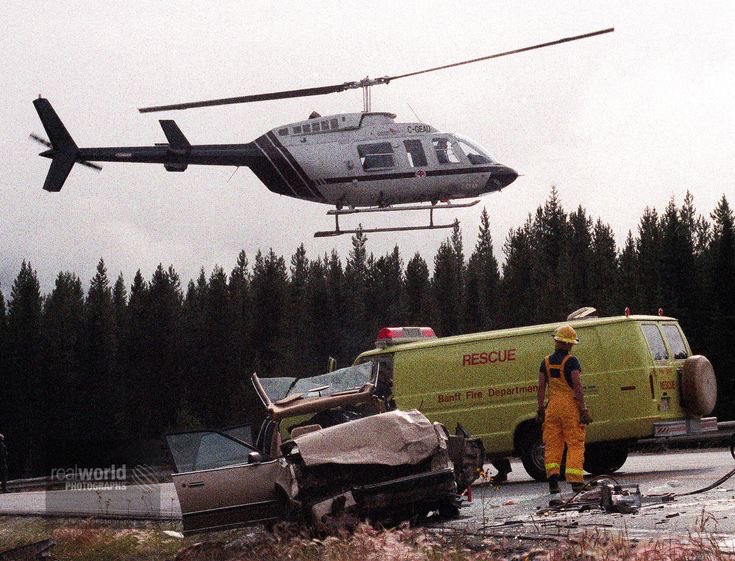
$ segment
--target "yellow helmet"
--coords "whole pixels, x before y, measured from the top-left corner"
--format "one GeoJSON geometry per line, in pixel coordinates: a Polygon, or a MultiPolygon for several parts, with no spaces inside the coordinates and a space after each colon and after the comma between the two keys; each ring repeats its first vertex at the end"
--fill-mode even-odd
{"type": "Polygon", "coordinates": [[[576,332],[570,325],[566,325],[559,327],[554,331],[553,336],[554,340],[559,342],[575,344],[579,343],[576,332]]]}

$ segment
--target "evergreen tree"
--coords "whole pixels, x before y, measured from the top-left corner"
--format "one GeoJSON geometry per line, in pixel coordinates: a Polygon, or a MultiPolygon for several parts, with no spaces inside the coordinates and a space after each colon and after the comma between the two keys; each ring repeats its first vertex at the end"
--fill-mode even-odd
{"type": "Polygon", "coordinates": [[[310,356],[313,350],[309,345],[311,333],[308,325],[307,316],[306,290],[309,265],[304,244],[301,243],[291,258],[289,292],[289,322],[290,326],[288,348],[289,348],[287,369],[295,376],[306,376],[314,373],[310,368],[310,356]]]}
{"type": "Polygon", "coordinates": [[[12,476],[29,476],[38,472],[42,468],[40,450],[44,427],[39,426],[44,406],[40,361],[41,351],[40,331],[42,307],[40,288],[36,273],[30,264],[23,260],[20,271],[11,288],[11,297],[8,307],[8,324],[7,328],[9,352],[5,388],[6,395],[12,396],[6,406],[10,421],[4,432],[14,443],[14,454],[9,457],[9,469],[12,476]]]}
{"type": "MultiPolygon", "coordinates": [[[[662,298],[660,304],[668,315],[680,318],[686,330],[692,307],[692,298],[695,290],[693,273],[695,268],[694,261],[694,222],[692,217],[688,220],[683,220],[686,209],[679,212],[672,197],[661,219],[661,292],[662,298]]],[[[691,215],[694,209],[690,209],[691,215]]]]}
{"type": "MultiPolygon", "coordinates": [[[[47,431],[43,442],[34,441],[34,445],[41,446],[47,460],[53,460],[58,465],[71,465],[75,463],[86,463],[91,465],[96,456],[97,448],[93,442],[99,429],[105,431],[102,425],[110,419],[92,419],[90,414],[100,397],[85,371],[85,363],[89,353],[86,338],[84,295],[80,279],[71,273],[58,273],[53,291],[45,300],[41,325],[42,388],[44,392],[44,406],[37,421],[44,426],[54,426],[54,431],[47,431]]],[[[104,412],[109,414],[113,410],[109,409],[104,412]]]]}
{"type": "Polygon", "coordinates": [[[284,258],[277,257],[271,248],[265,256],[259,251],[256,255],[251,284],[253,296],[254,324],[252,342],[255,353],[255,362],[258,366],[258,376],[278,376],[282,374],[287,352],[286,344],[288,340],[287,332],[290,327],[288,321],[288,280],[284,258]]]}
{"type": "Polygon", "coordinates": [[[371,336],[371,321],[375,311],[369,308],[368,299],[369,267],[366,246],[367,238],[360,229],[352,238],[352,248],[347,258],[344,273],[344,295],[346,306],[346,314],[342,321],[345,327],[343,338],[346,354],[354,356],[359,353],[371,336]]]}
{"type": "Polygon", "coordinates": [[[333,249],[328,258],[325,256],[327,288],[330,299],[329,308],[325,311],[331,320],[327,330],[321,335],[331,342],[330,355],[337,359],[339,365],[351,364],[356,354],[362,347],[359,341],[355,343],[355,339],[347,334],[349,322],[347,318],[350,308],[349,304],[351,300],[345,274],[337,252],[333,249]]]}
{"type": "Polygon", "coordinates": [[[338,348],[332,338],[335,334],[335,325],[338,321],[334,313],[334,298],[340,295],[330,293],[327,277],[328,262],[325,254],[324,260],[318,258],[310,262],[308,272],[305,292],[306,304],[306,321],[309,331],[307,346],[309,350],[307,356],[310,357],[308,364],[310,372],[321,372],[326,364],[329,356],[335,356],[335,349],[338,348]]]}
{"type": "Polygon", "coordinates": [[[711,282],[713,303],[711,349],[709,353],[718,379],[718,403],[715,413],[727,419],[735,419],[735,359],[730,351],[735,330],[735,260],[735,216],[724,194],[711,216],[713,223],[713,232],[711,246],[711,282]]]}
{"type": "Polygon", "coordinates": [[[613,232],[610,226],[602,223],[599,218],[595,223],[592,233],[588,275],[589,299],[590,305],[596,307],[600,316],[621,315],[624,309],[618,306],[619,276],[617,253],[613,232]]]}
{"type": "MultiPolygon", "coordinates": [[[[7,330],[7,313],[4,296],[2,291],[2,287],[0,284],[0,372],[8,373],[7,356],[8,349],[7,330]]],[[[0,427],[6,427],[8,422],[8,413],[5,407],[0,407],[0,427]]]]}
{"type": "Polygon", "coordinates": [[[462,319],[463,305],[463,256],[461,244],[461,234],[456,222],[452,236],[441,244],[434,258],[434,270],[432,288],[438,314],[437,334],[441,336],[455,335],[462,332],[463,324],[462,319]]]}
{"type": "Polygon", "coordinates": [[[6,348],[5,345],[5,341],[7,326],[7,313],[4,296],[2,291],[2,287],[0,284],[0,357],[6,348]]]}
{"type": "Polygon", "coordinates": [[[104,260],[100,259],[94,276],[91,280],[86,302],[86,323],[84,392],[88,397],[89,402],[83,414],[90,426],[98,427],[94,434],[101,452],[113,445],[119,436],[118,428],[121,420],[116,414],[120,410],[122,402],[122,386],[116,378],[117,337],[116,333],[115,310],[111,289],[104,260]]]}
{"type": "Polygon", "coordinates": [[[631,231],[629,231],[622,251],[619,258],[618,276],[619,280],[619,292],[617,296],[617,307],[623,310],[627,308],[634,313],[642,309],[640,293],[638,266],[639,262],[637,250],[637,243],[633,236],[631,231]]]}
{"type": "Polygon", "coordinates": [[[206,403],[207,413],[202,417],[206,424],[213,426],[228,424],[241,420],[242,412],[231,409],[231,397],[238,389],[239,385],[248,374],[237,370],[235,361],[232,360],[232,342],[233,316],[229,301],[227,277],[222,268],[216,265],[210,276],[206,296],[204,334],[205,338],[201,347],[206,361],[202,380],[207,389],[206,396],[197,396],[197,402],[206,403]]]}
{"type": "Polygon", "coordinates": [[[157,438],[173,425],[181,395],[180,381],[183,373],[183,365],[181,356],[181,325],[183,296],[181,290],[179,276],[171,265],[165,270],[160,263],[152,275],[148,290],[148,308],[145,317],[146,331],[143,364],[148,377],[144,386],[148,391],[145,396],[143,412],[147,414],[152,436],[157,438]]]}
{"type": "Polygon", "coordinates": [[[639,225],[639,236],[637,242],[636,253],[638,258],[637,269],[639,285],[639,293],[641,309],[635,311],[639,313],[655,313],[660,306],[662,295],[660,278],[661,274],[661,244],[662,236],[659,218],[655,208],[646,207],[639,225]]]}
{"type": "Polygon", "coordinates": [[[200,272],[196,283],[192,280],[188,281],[187,288],[182,307],[182,335],[184,363],[182,379],[182,390],[177,408],[175,430],[185,430],[193,427],[178,425],[179,421],[192,421],[195,425],[200,423],[202,418],[208,415],[211,407],[209,391],[211,378],[207,371],[207,358],[206,347],[208,339],[205,330],[205,323],[207,288],[207,282],[204,269],[200,267],[200,272]],[[190,392],[196,387],[199,399],[194,399],[190,392]]]}
{"type": "Polygon", "coordinates": [[[489,224],[489,217],[487,211],[483,208],[477,243],[468,263],[465,281],[465,330],[469,332],[475,332],[493,329],[497,324],[498,319],[500,276],[497,261],[494,254],[489,224]]]}
{"type": "MultiPolygon", "coordinates": [[[[122,273],[120,273],[117,278],[114,286],[112,290],[112,297],[114,316],[114,322],[116,330],[116,338],[118,341],[118,355],[121,353],[119,348],[121,333],[123,333],[128,320],[127,317],[127,291],[122,273]]],[[[119,365],[119,356],[117,356],[116,361],[119,365]]]]}
{"type": "Polygon", "coordinates": [[[563,320],[570,312],[571,302],[570,277],[570,256],[568,247],[570,236],[567,217],[561,205],[556,188],[552,188],[551,193],[543,208],[538,207],[533,225],[533,248],[535,256],[532,269],[532,280],[536,297],[536,313],[533,323],[540,323],[563,320]]]}
{"type": "Polygon", "coordinates": [[[251,278],[248,260],[245,251],[239,251],[237,262],[230,275],[228,286],[232,311],[232,367],[239,375],[239,382],[231,397],[231,410],[247,420],[256,424],[262,414],[262,408],[259,401],[252,388],[249,378],[250,374],[255,370],[251,340],[251,334],[253,317],[252,313],[251,278]]]}
{"type": "Polygon", "coordinates": [[[147,351],[147,320],[149,293],[147,284],[143,279],[141,271],[137,270],[132,283],[126,315],[126,322],[120,326],[119,337],[120,348],[119,361],[125,400],[123,424],[127,429],[127,437],[138,437],[151,427],[146,428],[146,421],[143,409],[146,399],[146,391],[148,380],[148,373],[145,362],[145,355],[147,351]]]}
{"type": "MultiPolygon", "coordinates": [[[[370,312],[366,319],[368,336],[374,338],[380,328],[389,325],[402,325],[404,321],[403,309],[401,305],[403,288],[403,265],[397,245],[393,251],[371,262],[369,269],[368,295],[367,300],[370,312]]],[[[362,343],[361,348],[356,352],[363,352],[370,341],[366,339],[362,343]]]]}
{"type": "MultiPolygon", "coordinates": [[[[590,276],[594,271],[592,249],[593,242],[592,219],[588,217],[583,207],[579,206],[576,211],[571,213],[568,218],[569,230],[569,243],[566,250],[562,255],[563,262],[559,270],[564,272],[568,285],[569,306],[566,313],[571,312],[583,306],[600,306],[594,299],[590,284],[591,282],[590,276]]],[[[614,251],[612,264],[614,267],[614,251]]]]}
{"type": "Polygon", "coordinates": [[[504,252],[506,260],[503,266],[503,275],[501,283],[501,320],[500,327],[513,327],[533,324],[536,313],[536,294],[532,278],[534,268],[533,227],[532,219],[530,214],[524,226],[515,229],[511,228],[504,243],[504,252]]]}
{"type": "Polygon", "coordinates": [[[406,267],[405,274],[404,307],[404,316],[408,325],[415,326],[429,326],[434,327],[436,323],[436,311],[432,297],[431,284],[428,265],[418,252],[409,261],[406,267]]]}

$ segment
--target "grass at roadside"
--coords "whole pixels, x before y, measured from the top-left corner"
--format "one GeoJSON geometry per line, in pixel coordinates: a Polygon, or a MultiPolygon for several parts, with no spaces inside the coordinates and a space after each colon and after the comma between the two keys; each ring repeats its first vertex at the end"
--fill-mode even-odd
{"type": "Polygon", "coordinates": [[[493,536],[455,531],[402,527],[389,530],[378,530],[363,524],[352,534],[316,538],[306,530],[296,526],[278,525],[272,535],[253,529],[236,530],[184,539],[165,534],[166,527],[146,523],[134,528],[125,528],[120,524],[85,521],[44,520],[32,518],[0,518],[0,551],[49,538],[55,539],[57,544],[52,550],[55,559],[62,561],[241,561],[249,560],[294,561],[476,561],[507,560],[530,561],[571,561],[584,560],[607,561],[717,561],[735,558],[721,550],[717,541],[709,534],[693,534],[675,538],[671,537],[641,541],[630,539],[624,533],[595,531],[559,537],[525,539],[521,536],[493,536]]]}

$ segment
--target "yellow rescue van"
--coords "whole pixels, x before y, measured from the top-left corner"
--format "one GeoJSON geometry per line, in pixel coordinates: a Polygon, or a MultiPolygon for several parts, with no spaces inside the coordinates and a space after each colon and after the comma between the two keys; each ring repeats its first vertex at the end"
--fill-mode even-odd
{"type": "Polygon", "coordinates": [[[551,334],[559,326],[570,322],[581,341],[572,351],[581,363],[585,401],[594,421],[587,429],[585,470],[593,474],[610,473],[620,468],[626,460],[630,446],[638,440],[646,438],[668,438],[717,430],[717,417],[708,417],[714,407],[717,393],[715,376],[710,362],[702,355],[694,355],[677,320],[671,317],[627,315],[618,317],[594,318],[448,337],[436,338],[430,328],[406,327],[381,329],[376,342],[378,348],[360,354],[355,363],[379,362],[381,376],[376,390],[389,406],[407,410],[417,408],[430,419],[451,427],[459,423],[471,434],[482,439],[489,457],[519,456],[527,472],[536,480],[545,480],[541,431],[535,420],[539,364],[544,356],[553,352],[554,344],[551,334]]]}

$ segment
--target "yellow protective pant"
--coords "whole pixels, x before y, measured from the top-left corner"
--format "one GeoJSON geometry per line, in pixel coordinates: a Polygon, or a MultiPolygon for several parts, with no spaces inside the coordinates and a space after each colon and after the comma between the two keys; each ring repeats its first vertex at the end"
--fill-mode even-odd
{"type": "Polygon", "coordinates": [[[550,399],[546,410],[543,428],[544,458],[547,478],[553,475],[559,475],[565,443],[567,448],[565,475],[568,482],[583,482],[583,471],[585,436],[585,426],[580,424],[579,411],[575,400],[565,395],[550,399]]]}

